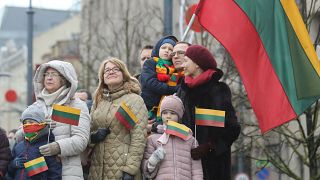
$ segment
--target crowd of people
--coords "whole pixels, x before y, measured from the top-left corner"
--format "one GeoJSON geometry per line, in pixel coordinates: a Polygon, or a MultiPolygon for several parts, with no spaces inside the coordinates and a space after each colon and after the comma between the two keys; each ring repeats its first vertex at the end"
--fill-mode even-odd
{"type": "Polygon", "coordinates": [[[37,100],[23,112],[20,119],[22,125],[17,129],[13,130],[6,134],[4,130],[0,129],[0,179],[52,179],[75,180],[87,179],[91,180],[114,179],[130,180],[143,179],[187,179],[226,180],[231,179],[231,145],[239,137],[240,127],[231,100],[231,92],[228,86],[219,80],[224,73],[219,69],[213,55],[206,47],[199,45],[192,45],[186,42],[179,42],[175,36],[164,36],[154,46],[148,45],[143,48],[140,53],[141,74],[132,76],[123,61],[114,57],[108,58],[101,63],[98,74],[99,81],[93,96],[85,89],[78,89],[77,75],[72,64],[61,60],[53,60],[38,66],[34,78],[34,93],[37,100]],[[198,109],[208,112],[223,111],[223,127],[198,123],[198,119],[207,120],[198,114],[198,109]]]}

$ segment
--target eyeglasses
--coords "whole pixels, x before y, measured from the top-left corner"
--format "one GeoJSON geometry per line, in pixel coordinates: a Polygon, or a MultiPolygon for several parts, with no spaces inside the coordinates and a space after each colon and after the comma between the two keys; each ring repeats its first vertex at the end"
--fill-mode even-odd
{"type": "Polygon", "coordinates": [[[141,61],[144,61],[150,58],[151,57],[143,57],[142,56],[141,61]]]}
{"type": "Polygon", "coordinates": [[[104,71],[105,74],[110,74],[112,70],[113,73],[117,73],[121,71],[121,69],[117,67],[113,67],[115,68],[106,68],[104,71]]]}
{"type": "Polygon", "coordinates": [[[60,76],[60,74],[56,72],[46,72],[45,74],[44,72],[44,77],[56,77],[60,76]]]}
{"type": "Polygon", "coordinates": [[[181,56],[185,54],[185,51],[179,50],[180,51],[173,52],[169,55],[172,57],[175,56],[177,53],[177,56],[181,56]]]}

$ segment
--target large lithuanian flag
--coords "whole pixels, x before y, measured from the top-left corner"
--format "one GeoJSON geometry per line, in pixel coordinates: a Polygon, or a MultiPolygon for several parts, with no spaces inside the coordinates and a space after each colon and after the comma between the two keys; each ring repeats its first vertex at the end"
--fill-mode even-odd
{"type": "Polygon", "coordinates": [[[295,118],[302,113],[320,97],[320,63],[316,54],[309,36],[294,0],[255,0],[251,1],[245,0],[200,0],[196,13],[200,24],[218,40],[229,52],[236,65],[246,89],[249,99],[257,117],[262,132],[265,132],[295,118]]]}

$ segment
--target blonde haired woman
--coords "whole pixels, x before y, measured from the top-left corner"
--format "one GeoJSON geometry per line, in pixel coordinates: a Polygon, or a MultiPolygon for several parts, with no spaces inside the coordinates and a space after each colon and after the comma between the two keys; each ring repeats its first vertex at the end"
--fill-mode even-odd
{"type": "Polygon", "coordinates": [[[109,58],[100,64],[99,77],[99,83],[94,96],[94,104],[91,113],[92,120],[91,127],[91,142],[95,143],[94,149],[92,154],[90,171],[89,175],[89,179],[93,180],[112,179],[124,179],[128,180],[133,179],[141,179],[140,166],[146,142],[146,138],[147,110],[143,100],[139,95],[141,91],[138,81],[130,75],[125,65],[121,60],[114,58],[109,58]],[[122,103],[125,103],[137,118],[138,122],[129,130],[114,116],[122,103]]]}

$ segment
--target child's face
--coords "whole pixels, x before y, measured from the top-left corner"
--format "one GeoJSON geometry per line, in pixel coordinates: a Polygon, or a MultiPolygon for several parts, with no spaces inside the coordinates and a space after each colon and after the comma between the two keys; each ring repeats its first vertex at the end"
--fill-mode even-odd
{"type": "Polygon", "coordinates": [[[173,50],[173,46],[171,44],[167,43],[166,43],[162,45],[159,50],[159,58],[169,60],[171,59],[171,54],[173,50]]]}
{"type": "Polygon", "coordinates": [[[179,119],[177,113],[173,112],[175,111],[168,110],[164,110],[161,115],[161,117],[163,121],[163,123],[167,124],[167,121],[170,121],[168,120],[178,122],[179,119]]]}
{"type": "Polygon", "coordinates": [[[40,124],[36,121],[31,119],[27,119],[23,121],[23,124],[40,124]]]}

